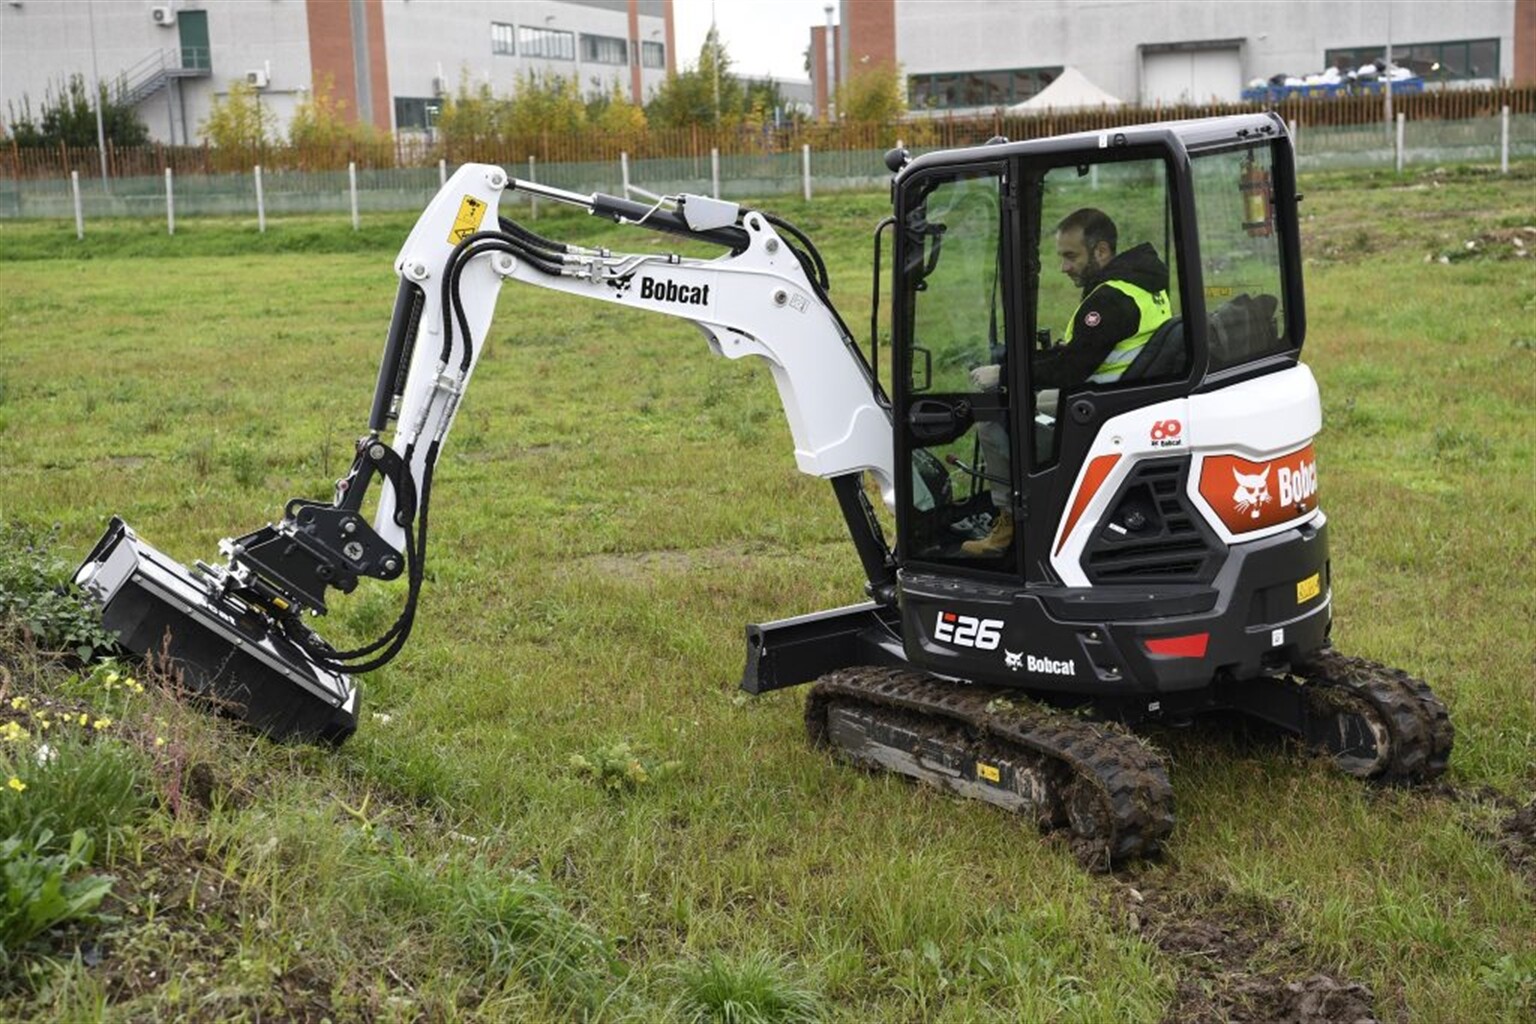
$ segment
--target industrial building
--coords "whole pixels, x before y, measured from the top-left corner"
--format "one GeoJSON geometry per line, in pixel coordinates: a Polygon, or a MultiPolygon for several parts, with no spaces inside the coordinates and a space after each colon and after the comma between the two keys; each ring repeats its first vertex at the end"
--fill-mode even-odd
{"type": "Polygon", "coordinates": [[[121,89],[159,142],[196,142],[199,125],[234,80],[250,83],[283,131],[296,106],[323,83],[356,119],[385,131],[426,130],[442,97],[464,84],[489,84],[498,95],[510,93],[519,77],[531,72],[574,80],[587,95],[610,93],[616,85],[636,102],[645,102],[675,65],[671,0],[6,0],[0,7],[0,117],[29,99],[34,115],[48,90],[58,94],[66,76],[75,72],[121,89]]]}
{"type": "Polygon", "coordinates": [[[826,110],[827,88],[870,66],[897,65],[905,77],[909,106],[914,112],[959,113],[998,109],[1028,100],[1070,66],[1120,101],[1145,105],[1238,100],[1247,83],[1280,75],[1300,76],[1338,66],[1358,66],[1385,56],[1389,43],[1394,63],[1412,68],[1431,87],[1536,82],[1536,0],[1248,0],[1239,4],[1199,0],[989,0],[839,0],[829,48],[826,25],[811,27],[810,49],[818,110],[826,110]]]}

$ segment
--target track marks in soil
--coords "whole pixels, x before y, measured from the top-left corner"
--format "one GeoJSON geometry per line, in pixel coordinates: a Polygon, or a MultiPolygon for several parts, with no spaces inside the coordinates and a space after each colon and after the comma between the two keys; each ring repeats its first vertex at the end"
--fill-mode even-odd
{"type": "Polygon", "coordinates": [[[1366,985],[1320,972],[1304,943],[1287,933],[1282,925],[1283,904],[1235,894],[1220,887],[1185,889],[1159,883],[1130,880],[1117,889],[1111,906],[1123,922],[1150,941],[1179,966],[1174,999],[1164,1020],[1192,1024],[1250,1020],[1302,1024],[1359,1024],[1376,1021],[1373,994],[1366,985]]]}

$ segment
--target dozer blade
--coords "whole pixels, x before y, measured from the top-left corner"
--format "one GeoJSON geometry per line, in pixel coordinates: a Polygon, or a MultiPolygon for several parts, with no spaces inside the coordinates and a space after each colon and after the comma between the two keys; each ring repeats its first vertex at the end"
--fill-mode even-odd
{"type": "Polygon", "coordinates": [[[270,626],[266,619],[239,601],[222,595],[179,563],[139,539],[121,518],[116,516],[75,575],[73,580],[102,605],[104,627],[117,633],[121,645],[136,653],[160,659],[191,693],[208,700],[221,713],[232,715],[276,739],[297,738],[341,743],[356,729],[357,691],[350,677],[318,667],[304,650],[270,626]]]}

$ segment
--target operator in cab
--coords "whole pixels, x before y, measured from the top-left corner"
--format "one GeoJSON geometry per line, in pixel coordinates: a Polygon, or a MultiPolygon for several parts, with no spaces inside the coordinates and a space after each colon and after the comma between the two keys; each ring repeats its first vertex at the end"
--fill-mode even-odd
{"type": "Polygon", "coordinates": [[[1034,386],[1060,388],[1081,382],[1110,383],[1119,379],[1159,326],[1170,319],[1169,270],[1150,243],[1143,242],[1122,253],[1117,253],[1118,233],[1115,223],[1100,210],[1083,207],[1066,216],[1056,228],[1056,247],[1061,271],[1082,291],[1081,301],[1066,329],[1061,344],[1036,355],[1031,366],[1034,386]]]}
{"type": "MultiPolygon", "coordinates": [[[[1032,354],[1032,384],[1037,390],[1037,409],[1054,417],[1060,389],[1086,381],[1092,383],[1113,383],[1123,375],[1156,330],[1171,317],[1168,268],[1149,242],[1118,253],[1118,230],[1113,220],[1100,210],[1086,207],[1073,211],[1056,226],[1055,243],[1061,271],[1081,290],[1081,299],[1058,345],[1032,354]]],[[[1006,495],[995,485],[993,498],[998,510],[987,537],[966,541],[960,548],[965,555],[988,558],[1007,551],[1012,543],[1014,524],[1006,495]]],[[[985,462],[994,477],[1011,480],[1008,433],[1000,423],[986,422],[977,427],[985,462]]],[[[1000,385],[1003,367],[999,362],[973,368],[970,381],[977,390],[993,390],[1000,385]]]]}

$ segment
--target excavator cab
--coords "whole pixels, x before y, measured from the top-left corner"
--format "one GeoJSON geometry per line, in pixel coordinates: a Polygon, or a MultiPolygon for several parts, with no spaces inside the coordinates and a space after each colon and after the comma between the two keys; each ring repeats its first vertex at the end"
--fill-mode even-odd
{"type": "Polygon", "coordinates": [[[892,393],[896,472],[898,595],[906,659],[937,672],[1030,688],[1159,704],[1161,690],[1205,687],[1223,670],[1253,676],[1321,648],[1329,626],[1324,525],[1313,486],[1259,508],[1276,569],[1233,574],[1226,588],[1216,582],[1253,530],[1230,503],[1238,479],[1201,470],[1228,453],[1307,449],[1319,423],[1314,385],[1298,361],[1304,332],[1293,164],[1289,139],[1279,119],[1261,115],[984,146],[923,156],[901,167],[895,182],[892,393]],[[1166,666],[1155,646],[1180,618],[1208,652],[1231,660],[1166,666]],[[1315,591],[1301,607],[1248,615],[1253,594],[1316,576],[1315,591]],[[1267,406],[1289,422],[1278,441],[1253,419],[1236,420],[1220,409],[1230,392],[1267,406]],[[1238,618],[1205,618],[1236,601],[1244,605],[1238,618]],[[949,471],[948,487],[933,482],[935,464],[949,471]],[[951,502],[936,515],[933,496],[946,493],[951,502]]]}

